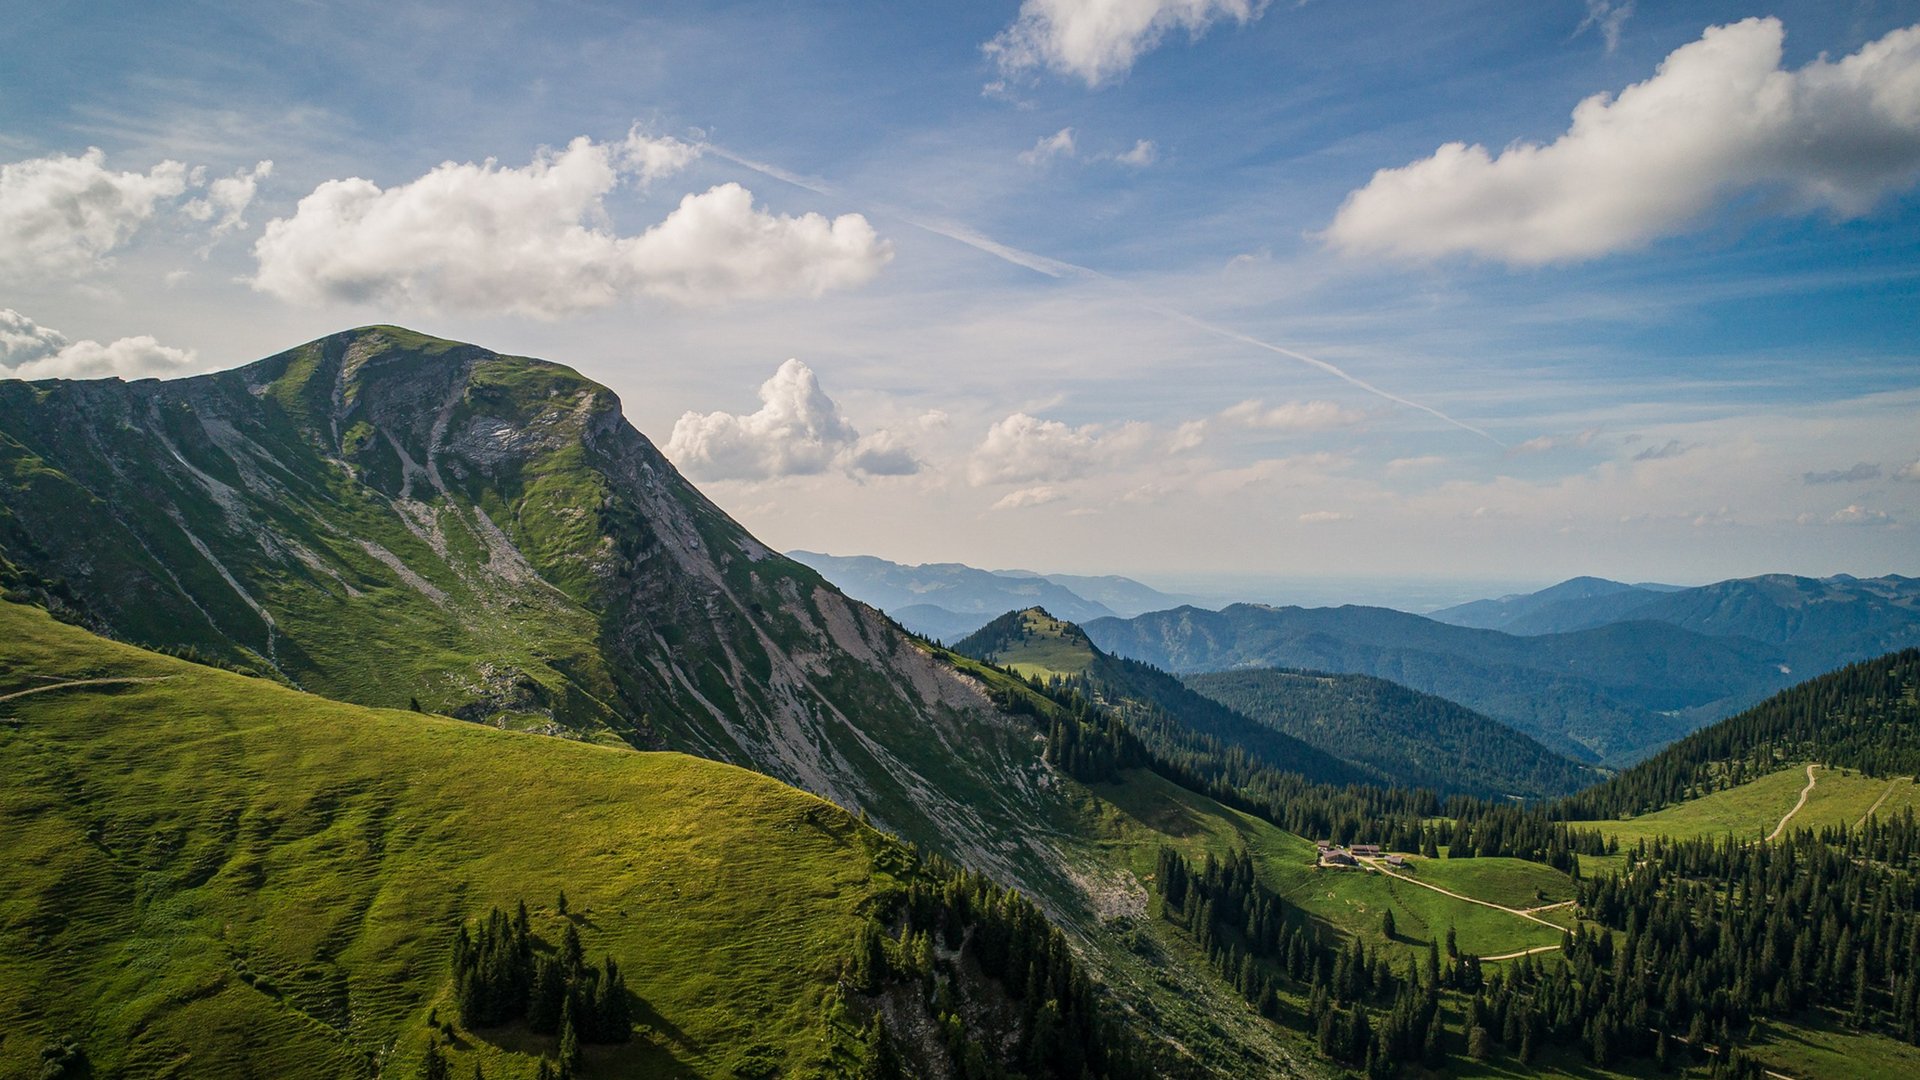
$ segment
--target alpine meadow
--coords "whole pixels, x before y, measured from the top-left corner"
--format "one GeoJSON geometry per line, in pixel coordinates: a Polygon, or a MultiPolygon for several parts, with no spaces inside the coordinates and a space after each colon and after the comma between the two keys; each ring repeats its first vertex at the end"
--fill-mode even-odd
{"type": "Polygon", "coordinates": [[[978,5],[418,0],[157,4],[22,6],[0,37],[0,739],[0,1080],[1668,1080],[1883,1080],[1920,1072],[1920,0],[1273,3],[1269,0],[998,0],[978,5]]]}

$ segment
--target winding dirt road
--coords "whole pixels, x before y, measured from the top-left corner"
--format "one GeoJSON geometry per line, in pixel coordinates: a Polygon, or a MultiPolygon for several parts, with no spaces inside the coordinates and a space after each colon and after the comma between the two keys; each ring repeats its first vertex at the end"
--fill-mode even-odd
{"type": "Polygon", "coordinates": [[[0,703],[30,695],[78,687],[118,684],[150,683],[172,679],[176,676],[156,676],[152,677],[119,677],[73,680],[34,687],[6,694],[0,696],[0,703]]]}
{"type": "Polygon", "coordinates": [[[1807,778],[1807,785],[1801,792],[1795,806],[1784,815],[1771,834],[1765,838],[1766,842],[1772,842],[1782,834],[1791,820],[1805,805],[1809,797],[1816,787],[1815,769],[1819,766],[1809,763],[1806,768],[1807,778]]]}
{"type": "Polygon", "coordinates": [[[1527,910],[1508,907],[1458,893],[1404,874],[1396,873],[1386,868],[1380,860],[1362,859],[1363,863],[1372,871],[1425,888],[1462,901],[1497,910],[1531,921],[1558,931],[1564,931],[1565,927],[1538,917],[1527,910]]]}
{"type": "Polygon", "coordinates": [[[1854,829],[1862,828],[1887,800],[1893,792],[1895,788],[1904,778],[1895,778],[1889,782],[1886,788],[1875,802],[1860,818],[1855,824],[1854,829]]]}

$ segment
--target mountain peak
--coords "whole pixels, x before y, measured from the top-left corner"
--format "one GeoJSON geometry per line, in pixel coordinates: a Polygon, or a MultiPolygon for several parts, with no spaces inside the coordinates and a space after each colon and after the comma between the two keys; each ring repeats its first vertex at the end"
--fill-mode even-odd
{"type": "Polygon", "coordinates": [[[955,651],[994,663],[1006,664],[1022,674],[1081,674],[1101,655],[1081,628],[1074,623],[1055,618],[1044,607],[1035,606],[1002,615],[956,644],[955,651]]]}

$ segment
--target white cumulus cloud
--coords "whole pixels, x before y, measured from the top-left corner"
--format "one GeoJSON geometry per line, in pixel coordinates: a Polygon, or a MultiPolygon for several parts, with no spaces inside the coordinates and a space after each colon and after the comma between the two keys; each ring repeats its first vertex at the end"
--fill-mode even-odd
{"type": "Polygon", "coordinates": [[[1845,217],[1863,214],[1888,193],[1910,187],[1920,175],[1920,26],[1897,30],[1836,61],[1822,57],[1793,72],[1781,68],[1784,27],[1773,17],[1714,27],[1667,57],[1654,76],[1619,93],[1590,96],[1575,108],[1570,129],[1550,144],[1516,143],[1494,155],[1483,146],[1448,142],[1428,158],[1380,172],[1346,199],[1324,236],[1332,245],[1351,252],[1420,259],[1467,253],[1523,266],[1586,259],[1635,248],[1688,227],[1720,201],[1746,191],[1772,197],[1783,211],[1826,210],[1845,217]]]}
{"type": "Polygon", "coordinates": [[[758,389],[762,407],[751,414],[685,412],[676,423],[664,452],[684,471],[699,480],[756,480],[839,471],[852,475],[908,475],[919,471],[921,464],[901,438],[884,430],[863,437],[843,416],[838,404],[823,391],[812,368],[797,359],[789,359],[758,389]]]}
{"type": "Polygon", "coordinates": [[[69,341],[62,333],[40,325],[16,310],[0,308],[0,377],[32,380],[57,378],[78,379],[117,377],[132,379],[187,374],[195,368],[197,359],[195,352],[159,344],[153,337],[145,335],[123,338],[104,344],[93,340],[69,341]]]}
{"type": "Polygon", "coordinates": [[[1894,479],[1911,482],[1920,482],[1920,459],[1899,468],[1894,474],[1894,479]]]}
{"type": "Polygon", "coordinates": [[[1139,56],[1157,46],[1169,32],[1183,30],[1196,40],[1218,21],[1230,20],[1243,25],[1261,16],[1267,0],[1024,0],[1015,21],[982,47],[1006,75],[1019,75],[1042,69],[1083,80],[1091,88],[1128,73],[1139,56]]]}
{"type": "Polygon", "coordinates": [[[187,168],[178,161],[163,161],[145,173],[110,170],[100,149],[90,148],[78,156],[57,155],[0,165],[0,279],[74,277],[104,267],[112,251],[126,243],[153,215],[158,204],[183,194],[188,184],[187,168]]]}
{"type": "Polygon", "coordinates": [[[1095,424],[1073,427],[1059,421],[1040,419],[1019,411],[993,424],[969,458],[968,469],[969,481],[976,486],[1002,483],[1031,484],[1075,479],[1146,449],[1156,438],[1151,424],[1132,422],[1110,428],[1095,424]]]}
{"type": "Polygon", "coordinates": [[[637,133],[614,145],[577,137],[563,151],[543,151],[525,168],[447,162],[412,182],[387,189],[361,178],[327,181],[301,200],[293,216],[269,222],[256,246],[255,288],[296,303],[354,302],[408,305],[431,309],[502,311],[549,319],[642,296],[693,305],[784,295],[813,295],[870,281],[892,254],[861,214],[780,216],[754,206],[750,191],[732,182],[686,196],[665,219],[639,235],[621,236],[607,227],[604,198],[625,180],[644,184],[688,163],[697,149],[672,139],[649,139],[637,133]]]}

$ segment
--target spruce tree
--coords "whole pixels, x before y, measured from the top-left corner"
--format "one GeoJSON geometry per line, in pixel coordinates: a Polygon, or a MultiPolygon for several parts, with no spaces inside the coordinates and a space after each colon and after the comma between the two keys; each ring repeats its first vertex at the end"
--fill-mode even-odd
{"type": "Polygon", "coordinates": [[[579,1069],[582,1057],[580,1043],[576,1029],[572,999],[570,994],[562,1012],[559,1045],[559,1056],[560,1068],[563,1076],[569,1076],[579,1069]]]}
{"type": "Polygon", "coordinates": [[[420,1073],[421,1080],[450,1080],[449,1066],[437,1043],[430,1043],[423,1061],[420,1073]]]}

